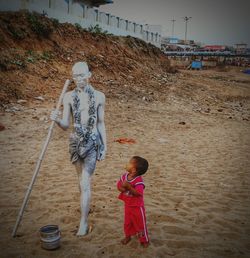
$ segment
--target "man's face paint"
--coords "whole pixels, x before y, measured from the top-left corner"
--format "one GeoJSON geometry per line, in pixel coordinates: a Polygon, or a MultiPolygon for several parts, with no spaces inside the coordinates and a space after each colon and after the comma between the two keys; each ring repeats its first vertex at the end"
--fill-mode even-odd
{"type": "Polygon", "coordinates": [[[74,81],[77,86],[77,87],[82,88],[84,88],[88,83],[88,78],[85,74],[81,73],[83,74],[78,74],[74,73],[73,76],[72,75],[74,81]]]}

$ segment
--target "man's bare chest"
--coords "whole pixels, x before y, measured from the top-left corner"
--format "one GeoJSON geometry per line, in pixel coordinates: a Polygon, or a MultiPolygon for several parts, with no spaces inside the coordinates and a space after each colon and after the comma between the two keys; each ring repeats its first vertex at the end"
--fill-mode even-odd
{"type": "Polygon", "coordinates": [[[74,110],[77,108],[77,112],[78,111],[82,114],[83,114],[87,115],[91,106],[94,105],[95,112],[97,112],[98,104],[99,106],[98,101],[95,96],[95,101],[93,102],[90,101],[88,93],[82,92],[78,94],[77,102],[78,102],[76,106],[75,99],[72,97],[71,96],[70,103],[71,109],[74,110]]]}

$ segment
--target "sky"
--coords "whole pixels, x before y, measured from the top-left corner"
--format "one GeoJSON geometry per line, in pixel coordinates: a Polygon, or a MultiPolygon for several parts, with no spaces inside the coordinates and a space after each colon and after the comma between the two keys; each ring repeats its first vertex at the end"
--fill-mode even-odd
{"type": "Polygon", "coordinates": [[[206,44],[219,44],[232,46],[237,43],[247,43],[250,48],[250,0],[180,0],[113,0],[113,4],[104,5],[99,7],[100,11],[106,12],[135,22],[142,23],[162,25],[162,36],[172,36],[172,24],[171,20],[175,19],[174,32],[174,36],[183,40],[185,36],[185,23],[183,17],[193,17],[188,21],[187,39],[194,40],[206,44]]]}

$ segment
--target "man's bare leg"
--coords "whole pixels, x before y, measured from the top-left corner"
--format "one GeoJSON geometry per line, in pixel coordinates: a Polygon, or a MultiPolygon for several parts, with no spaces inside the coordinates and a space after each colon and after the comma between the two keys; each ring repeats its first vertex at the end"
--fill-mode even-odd
{"type": "Polygon", "coordinates": [[[91,171],[87,171],[89,170],[88,163],[87,165],[85,161],[82,161],[78,160],[76,166],[79,180],[80,192],[81,196],[80,198],[81,216],[80,225],[77,234],[78,236],[82,236],[88,234],[89,230],[88,221],[88,216],[90,207],[91,191],[91,171]]]}

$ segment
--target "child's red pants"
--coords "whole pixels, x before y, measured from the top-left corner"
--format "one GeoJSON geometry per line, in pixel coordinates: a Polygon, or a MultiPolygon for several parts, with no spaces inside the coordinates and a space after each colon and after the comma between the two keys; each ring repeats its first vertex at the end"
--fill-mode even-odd
{"type": "Polygon", "coordinates": [[[125,205],[125,209],[124,228],[125,236],[128,237],[138,234],[139,239],[141,243],[149,242],[148,233],[146,225],[146,221],[145,210],[143,206],[142,207],[132,206],[125,205]]]}

